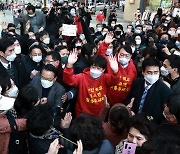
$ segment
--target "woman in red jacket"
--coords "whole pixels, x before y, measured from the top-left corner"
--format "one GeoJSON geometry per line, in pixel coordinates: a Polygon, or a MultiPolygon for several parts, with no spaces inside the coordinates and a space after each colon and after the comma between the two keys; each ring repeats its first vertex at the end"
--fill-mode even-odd
{"type": "Polygon", "coordinates": [[[111,70],[111,74],[104,74],[104,73],[107,63],[105,58],[99,55],[99,56],[94,57],[92,64],[90,68],[84,70],[84,72],[76,75],[74,75],[73,70],[73,65],[77,60],[77,54],[76,52],[72,52],[69,56],[68,60],[68,64],[67,64],[65,69],[64,70],[64,74],[63,79],[65,83],[69,85],[78,87],[79,91],[78,92],[78,98],[76,104],[76,114],[78,117],[80,113],[87,113],[96,116],[98,116],[100,112],[104,105],[104,96],[107,92],[107,88],[117,84],[118,74],[118,64],[115,58],[111,56],[109,57],[109,61],[111,70]]]}
{"type": "Polygon", "coordinates": [[[99,10],[101,11],[97,14],[96,19],[99,23],[103,23],[101,22],[105,21],[105,17],[102,10],[99,10]]]}

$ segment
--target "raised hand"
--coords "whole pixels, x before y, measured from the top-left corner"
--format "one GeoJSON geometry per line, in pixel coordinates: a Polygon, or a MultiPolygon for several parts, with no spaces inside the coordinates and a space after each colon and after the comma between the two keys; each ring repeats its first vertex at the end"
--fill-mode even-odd
{"type": "Polygon", "coordinates": [[[114,55],[110,55],[109,58],[110,66],[114,73],[117,73],[118,71],[118,63],[115,57],[112,56],[114,55]]]}
{"type": "Polygon", "coordinates": [[[107,96],[105,94],[104,97],[104,103],[105,107],[109,109],[110,107],[110,105],[107,100],[107,96]]]}
{"type": "Polygon", "coordinates": [[[67,112],[69,113],[66,113],[64,119],[61,119],[61,128],[69,128],[69,127],[71,123],[72,117],[71,112],[67,112]]]}
{"type": "Polygon", "coordinates": [[[109,44],[113,42],[114,38],[113,39],[114,36],[112,32],[108,32],[106,35],[105,40],[104,40],[106,44],[109,44]]]}
{"type": "Polygon", "coordinates": [[[79,140],[78,142],[77,140],[78,148],[74,150],[73,154],[82,154],[83,152],[83,145],[81,140],[79,140]]]}
{"type": "Polygon", "coordinates": [[[2,29],[5,30],[7,29],[7,23],[6,22],[2,22],[1,25],[2,29]]]}
{"type": "Polygon", "coordinates": [[[67,67],[70,68],[72,68],[74,63],[77,61],[78,57],[77,55],[79,54],[77,53],[76,49],[72,49],[74,50],[69,54],[67,67]]]}
{"type": "Polygon", "coordinates": [[[63,146],[61,145],[59,145],[59,140],[57,137],[50,145],[49,149],[47,153],[48,154],[57,154],[59,150],[59,148],[63,148],[63,146]]]}

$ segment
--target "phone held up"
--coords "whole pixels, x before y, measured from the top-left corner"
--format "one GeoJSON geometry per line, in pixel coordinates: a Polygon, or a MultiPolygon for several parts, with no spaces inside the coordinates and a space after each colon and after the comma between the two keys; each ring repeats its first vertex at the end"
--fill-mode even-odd
{"type": "Polygon", "coordinates": [[[133,143],[128,142],[124,142],[124,144],[122,154],[135,154],[136,148],[137,145],[133,143]]]}
{"type": "Polygon", "coordinates": [[[75,151],[73,150],[77,149],[78,146],[77,143],[76,143],[72,141],[67,138],[63,137],[65,136],[59,135],[59,144],[62,144],[60,145],[65,146],[63,147],[72,151],[75,151]]]}

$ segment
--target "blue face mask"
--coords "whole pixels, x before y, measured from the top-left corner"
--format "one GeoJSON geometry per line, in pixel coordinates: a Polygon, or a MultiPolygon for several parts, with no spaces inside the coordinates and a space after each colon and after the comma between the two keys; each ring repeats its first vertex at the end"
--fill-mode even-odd
{"type": "Polygon", "coordinates": [[[160,40],[160,43],[163,44],[167,44],[168,42],[168,40],[164,38],[160,40]]]}

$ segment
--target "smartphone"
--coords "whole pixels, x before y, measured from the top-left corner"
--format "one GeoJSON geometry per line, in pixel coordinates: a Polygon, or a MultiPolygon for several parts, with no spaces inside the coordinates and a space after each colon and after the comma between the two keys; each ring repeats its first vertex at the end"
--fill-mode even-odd
{"type": "Polygon", "coordinates": [[[60,145],[65,146],[63,147],[72,151],[75,151],[73,150],[77,149],[78,146],[77,143],[76,143],[72,141],[67,138],[63,137],[65,136],[59,135],[59,144],[62,144],[60,145]]]}
{"type": "Polygon", "coordinates": [[[122,154],[135,154],[136,147],[137,145],[133,143],[125,142],[124,143],[122,154]]]}

